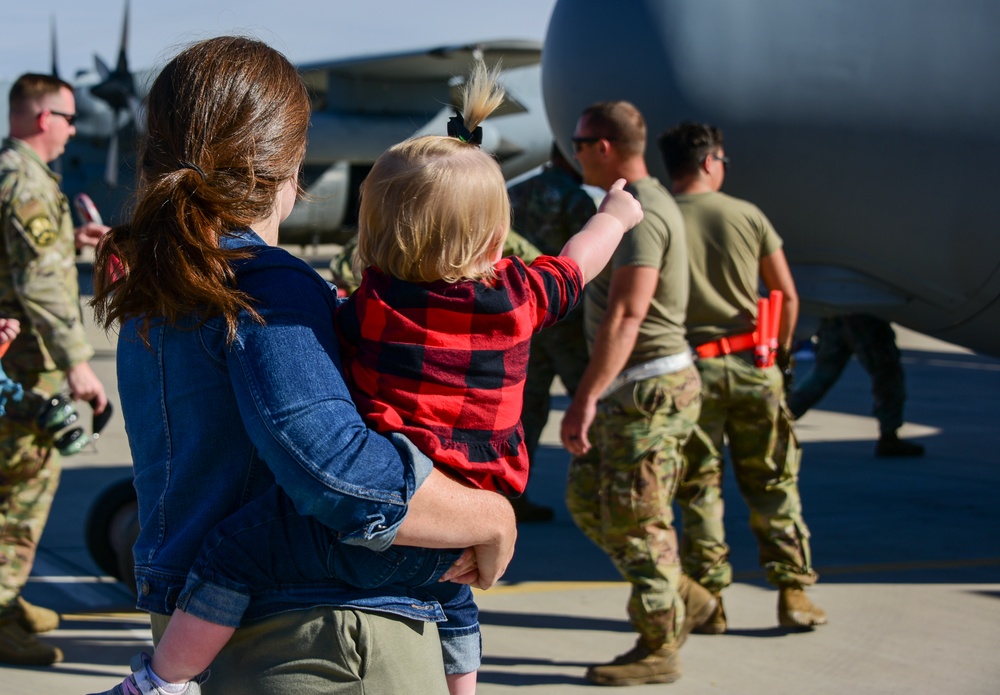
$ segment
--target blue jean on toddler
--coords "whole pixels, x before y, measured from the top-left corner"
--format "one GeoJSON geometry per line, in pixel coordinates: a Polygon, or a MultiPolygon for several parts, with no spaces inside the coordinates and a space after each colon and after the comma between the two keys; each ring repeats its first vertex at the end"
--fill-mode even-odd
{"type": "Polygon", "coordinates": [[[481,664],[481,639],[477,609],[469,585],[437,581],[461,554],[462,550],[439,550],[396,546],[380,551],[340,542],[337,533],[314,518],[297,513],[290,498],[276,485],[217,525],[206,539],[177,602],[177,607],[194,616],[216,624],[238,627],[255,589],[273,589],[285,584],[327,584],[339,582],[360,589],[406,588],[402,595],[413,595],[412,589],[418,588],[442,605],[446,621],[439,624],[446,673],[457,674],[475,672],[481,664]]]}

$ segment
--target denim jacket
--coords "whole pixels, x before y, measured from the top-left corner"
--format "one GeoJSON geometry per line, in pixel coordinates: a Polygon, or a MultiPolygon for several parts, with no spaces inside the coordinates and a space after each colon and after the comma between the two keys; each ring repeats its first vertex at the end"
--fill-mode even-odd
{"type": "MultiPolygon", "coordinates": [[[[141,529],[134,550],[139,609],[162,614],[171,613],[205,536],[220,521],[277,482],[292,499],[299,513],[312,515],[339,533],[344,542],[382,550],[391,544],[413,494],[430,472],[433,464],[403,438],[388,439],[368,430],[357,412],[343,379],[333,318],[337,300],[329,285],[307,264],[246,230],[221,241],[223,248],[253,248],[252,258],[234,264],[238,288],[249,296],[264,323],[242,315],[234,343],[227,344],[227,325],[221,317],[172,328],[153,322],[147,348],[138,336],[135,319],[122,324],[117,353],[119,393],[133,460],[141,529]]],[[[340,585],[312,586],[276,586],[255,594],[244,618],[251,620],[298,608],[320,605],[346,606],[392,613],[422,620],[443,620],[439,604],[384,590],[362,590],[340,585]]]]}

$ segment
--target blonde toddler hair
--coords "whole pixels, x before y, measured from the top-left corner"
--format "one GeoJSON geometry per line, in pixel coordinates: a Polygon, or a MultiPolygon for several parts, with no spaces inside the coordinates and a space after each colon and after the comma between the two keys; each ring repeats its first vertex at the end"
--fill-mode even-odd
{"type": "MultiPolygon", "coordinates": [[[[370,265],[393,277],[412,282],[491,280],[494,276],[494,264],[500,253],[511,223],[511,210],[505,182],[498,162],[476,146],[454,137],[426,136],[409,139],[390,148],[376,162],[361,188],[358,248],[354,271],[358,275],[370,265]]],[[[498,81],[499,67],[490,70],[478,59],[463,89],[463,118],[470,133],[503,102],[504,92],[498,81]]]]}

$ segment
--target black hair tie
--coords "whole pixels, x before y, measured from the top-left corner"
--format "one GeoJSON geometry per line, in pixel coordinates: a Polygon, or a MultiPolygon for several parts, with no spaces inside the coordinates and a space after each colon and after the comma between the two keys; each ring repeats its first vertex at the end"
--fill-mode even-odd
{"type": "Polygon", "coordinates": [[[182,160],[180,163],[180,168],[185,169],[189,169],[195,171],[201,177],[202,181],[207,181],[207,174],[201,167],[196,164],[186,160],[182,160]]]}
{"type": "Polygon", "coordinates": [[[482,144],[483,131],[480,125],[470,132],[465,125],[464,118],[461,113],[458,113],[449,119],[447,126],[447,130],[448,136],[457,138],[463,142],[472,144],[478,146],[482,144]]]}

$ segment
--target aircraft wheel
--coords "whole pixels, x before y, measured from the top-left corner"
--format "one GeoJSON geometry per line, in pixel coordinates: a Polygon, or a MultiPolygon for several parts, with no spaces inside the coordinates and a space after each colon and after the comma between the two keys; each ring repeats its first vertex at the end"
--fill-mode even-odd
{"type": "Polygon", "coordinates": [[[85,533],[88,550],[98,567],[107,574],[121,581],[131,592],[135,593],[133,546],[139,532],[137,500],[131,477],[112,484],[99,493],[89,511],[85,533]]]}

